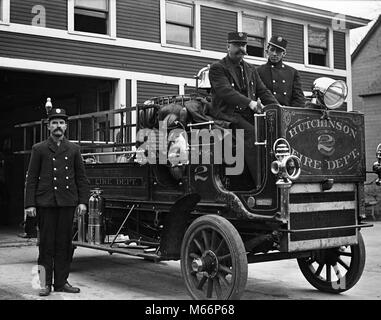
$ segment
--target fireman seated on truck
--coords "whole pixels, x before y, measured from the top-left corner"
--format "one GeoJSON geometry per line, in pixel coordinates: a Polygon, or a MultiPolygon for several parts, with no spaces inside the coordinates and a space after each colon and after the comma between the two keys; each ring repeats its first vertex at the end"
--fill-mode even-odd
{"type": "MultiPolygon", "coordinates": [[[[227,43],[227,56],[211,65],[209,73],[209,79],[211,84],[212,106],[214,116],[218,119],[230,122],[230,129],[244,129],[243,146],[244,144],[244,158],[253,179],[256,175],[258,169],[255,165],[254,129],[254,113],[261,113],[263,106],[261,102],[265,104],[278,104],[277,100],[265,86],[262,81],[255,67],[245,62],[243,58],[246,53],[247,43],[247,33],[241,32],[232,32],[228,34],[227,43]]],[[[237,141],[243,137],[236,136],[237,141]]]]}

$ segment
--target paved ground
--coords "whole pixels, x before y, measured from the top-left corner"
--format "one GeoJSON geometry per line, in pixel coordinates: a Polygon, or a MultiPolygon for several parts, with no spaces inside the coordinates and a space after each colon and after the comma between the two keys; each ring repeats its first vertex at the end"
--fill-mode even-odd
{"type": "MultiPolygon", "coordinates": [[[[153,263],[137,258],[115,254],[111,256],[107,253],[79,247],[76,252],[69,281],[74,285],[78,285],[81,289],[81,293],[77,295],[62,293],[53,293],[49,297],[43,298],[37,296],[37,290],[32,287],[33,271],[37,254],[37,248],[34,240],[28,241],[16,237],[14,229],[0,230],[0,300],[28,299],[37,300],[60,300],[64,299],[101,300],[141,300],[156,299],[167,300],[190,299],[186,291],[181,275],[179,262],[169,262],[153,263]]],[[[375,227],[362,230],[365,241],[367,252],[367,259],[364,273],[358,284],[350,290],[340,295],[333,295],[322,293],[314,289],[304,278],[299,270],[295,260],[276,261],[249,265],[249,276],[243,299],[265,299],[270,300],[287,299],[305,299],[309,300],[324,299],[362,299],[381,300],[381,222],[375,222],[375,227]]]]}

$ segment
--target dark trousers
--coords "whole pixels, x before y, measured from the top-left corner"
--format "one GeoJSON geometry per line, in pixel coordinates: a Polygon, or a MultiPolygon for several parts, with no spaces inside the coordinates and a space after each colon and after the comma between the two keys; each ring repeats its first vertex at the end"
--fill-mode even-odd
{"type": "Polygon", "coordinates": [[[75,207],[53,207],[47,208],[38,206],[37,211],[38,223],[40,235],[39,244],[39,248],[38,265],[43,267],[45,272],[40,272],[40,284],[53,285],[53,272],[54,274],[54,287],[57,288],[62,287],[66,282],[69,275],[72,249],[72,229],[75,207]],[[45,279],[42,278],[45,274],[45,279]]]}

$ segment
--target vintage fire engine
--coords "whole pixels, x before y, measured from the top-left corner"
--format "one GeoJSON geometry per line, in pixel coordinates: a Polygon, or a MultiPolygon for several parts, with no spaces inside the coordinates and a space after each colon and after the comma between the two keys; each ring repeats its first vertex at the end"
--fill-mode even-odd
{"type": "MultiPolygon", "coordinates": [[[[372,225],[362,222],[365,216],[364,183],[365,179],[364,118],[362,113],[337,111],[347,97],[346,83],[328,78],[318,78],[313,84],[313,99],[307,108],[294,108],[276,105],[267,105],[261,114],[255,116],[256,177],[251,177],[245,164],[239,174],[226,174],[235,165],[228,161],[225,150],[221,161],[213,156],[221,153],[216,147],[233,148],[234,144],[224,144],[232,138],[222,129],[223,125],[208,116],[209,99],[208,90],[203,88],[207,82],[208,68],[203,68],[196,77],[196,90],[194,94],[153,98],[145,103],[134,107],[69,117],[69,128],[80,133],[87,130],[81,121],[88,120],[90,137],[86,141],[78,134],[76,141],[82,146],[86,169],[92,188],[87,214],[75,220],[74,246],[92,248],[108,252],[132,255],[155,261],[180,260],[182,275],[189,293],[193,299],[239,299],[244,291],[248,275],[248,263],[253,263],[296,258],[302,273],[311,285],[324,292],[339,293],[352,288],[361,277],[365,262],[365,248],[360,229],[372,225]],[[167,124],[163,131],[158,122],[167,124]]],[[[381,179],[381,146],[379,146],[374,171],[381,179]]],[[[32,125],[19,125],[27,136],[32,125]]],[[[244,159],[237,157],[236,162],[244,159]]]]}

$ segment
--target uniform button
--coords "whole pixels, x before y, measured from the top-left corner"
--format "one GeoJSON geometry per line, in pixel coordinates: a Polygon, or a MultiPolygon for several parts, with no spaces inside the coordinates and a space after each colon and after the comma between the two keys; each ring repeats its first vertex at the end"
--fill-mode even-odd
{"type": "Polygon", "coordinates": [[[282,69],[283,68],[286,66],[282,65],[282,69]]]}
{"type": "Polygon", "coordinates": [[[55,187],[53,188],[56,190],[59,188],[55,187]]]}
{"type": "Polygon", "coordinates": [[[68,167],[66,165],[65,169],[68,170],[68,167]]]}
{"type": "Polygon", "coordinates": [[[288,93],[284,92],[284,96],[285,95],[288,93]]]}
{"type": "Polygon", "coordinates": [[[66,189],[69,189],[69,186],[66,186],[66,189]]]}
{"type": "Polygon", "coordinates": [[[287,81],[283,80],[281,81],[284,83],[287,81]]]}
{"type": "Polygon", "coordinates": [[[277,81],[273,80],[273,84],[274,83],[277,81]]]}
{"type": "Polygon", "coordinates": [[[52,160],[55,161],[56,159],[55,160],[54,156],[52,160]]]}
{"type": "Polygon", "coordinates": [[[69,157],[65,156],[65,160],[68,160],[68,158],[69,157]]]}
{"type": "Polygon", "coordinates": [[[277,92],[273,92],[274,96],[276,93],[277,92]]]}
{"type": "Polygon", "coordinates": [[[56,169],[58,168],[53,168],[54,171],[58,170],[56,169]]]}
{"type": "Polygon", "coordinates": [[[67,175],[66,177],[67,181],[69,178],[67,175]]]}
{"type": "Polygon", "coordinates": [[[274,68],[274,65],[271,65],[272,68],[274,68]]]}
{"type": "Polygon", "coordinates": [[[57,177],[54,177],[54,180],[57,180],[57,177]]]}

